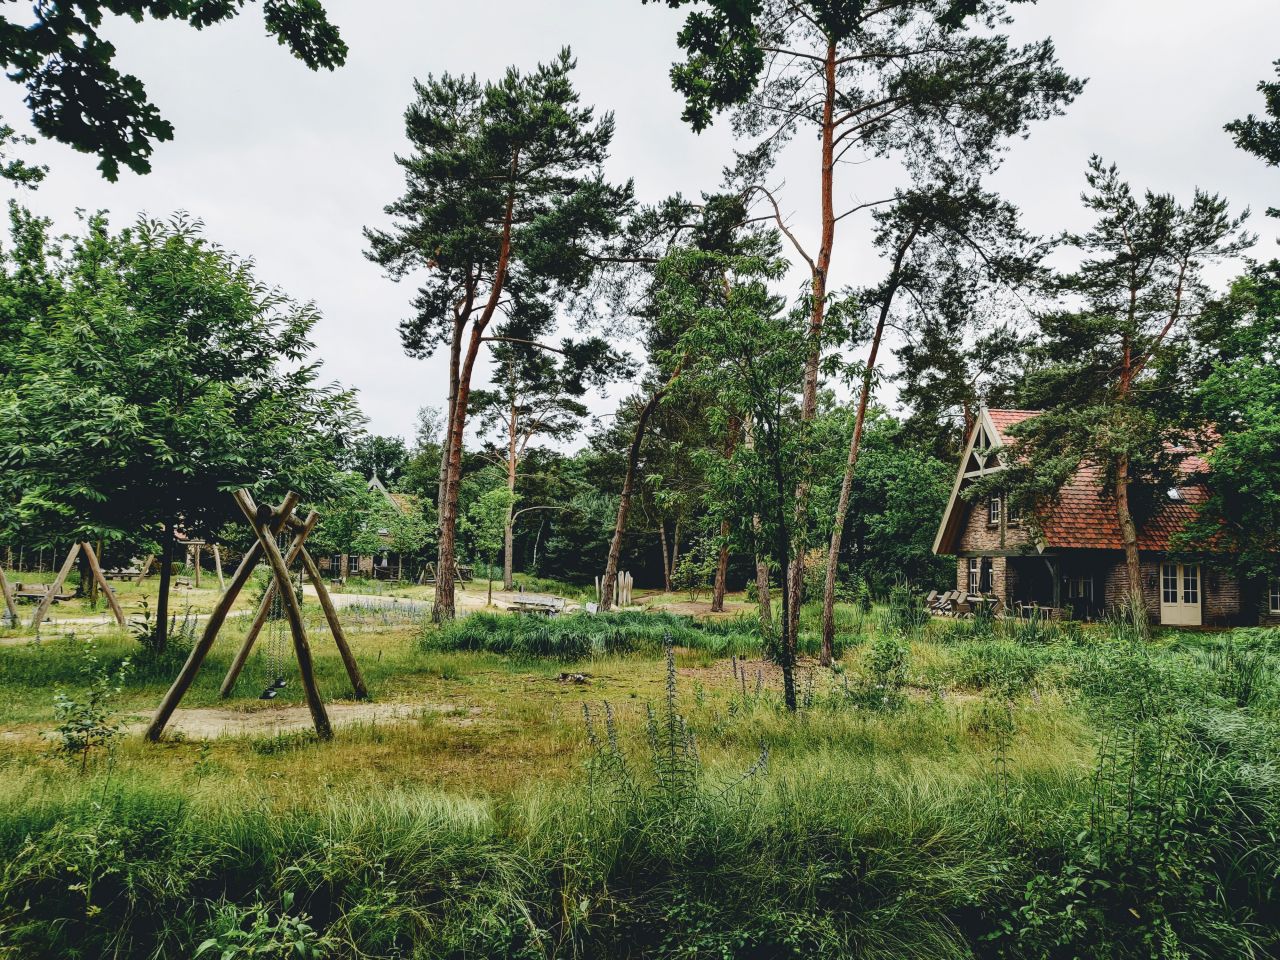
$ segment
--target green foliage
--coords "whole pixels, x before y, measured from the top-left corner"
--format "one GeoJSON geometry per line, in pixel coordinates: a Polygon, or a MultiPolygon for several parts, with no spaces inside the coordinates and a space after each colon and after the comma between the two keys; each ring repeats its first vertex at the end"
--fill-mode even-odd
{"type": "Polygon", "coordinates": [[[426,627],[419,642],[423,650],[485,650],[521,658],[548,658],[569,662],[606,654],[659,651],[665,635],[678,646],[713,652],[719,655],[744,654],[760,647],[758,624],[752,620],[697,620],[670,614],[624,611],[601,614],[578,613],[553,617],[477,613],[441,627],[426,627]]]}
{"type": "Polygon", "coordinates": [[[868,647],[864,655],[864,663],[869,676],[869,683],[861,699],[865,705],[874,709],[894,710],[900,708],[905,700],[905,689],[910,659],[910,646],[900,635],[887,632],[877,636],[868,647]]]}
{"type": "Polygon", "coordinates": [[[44,305],[13,324],[18,343],[10,392],[0,391],[0,499],[11,497],[18,522],[37,528],[41,537],[117,540],[172,522],[180,512],[187,535],[212,535],[237,513],[226,491],[242,486],[261,496],[281,495],[286,486],[312,497],[322,496],[330,485],[334,435],[359,422],[350,392],[317,383],[318,366],[306,360],[312,348],[309,335],[319,316],[313,305],[301,305],[255,279],[252,264],[210,243],[198,222],[179,217],[168,223],[146,220],[115,234],[102,217],[89,218],[83,236],[68,239],[61,250],[43,235],[42,226],[15,210],[12,231],[24,240],[6,260],[0,285],[29,306],[44,305]]]}
{"type": "Polygon", "coordinates": [[[710,586],[716,570],[718,551],[708,539],[704,538],[690,544],[677,563],[672,580],[672,585],[676,590],[686,592],[691,602],[697,602],[710,586]]]}
{"type": "Polygon", "coordinates": [[[990,691],[1004,699],[1013,699],[1029,689],[1037,678],[1041,664],[1041,658],[1033,648],[1005,641],[991,641],[965,644],[960,648],[956,676],[958,683],[970,688],[990,691]]]}
{"type": "MultiPolygon", "coordinates": [[[[1225,125],[1226,131],[1232,135],[1238,147],[1257,156],[1270,166],[1280,165],[1280,80],[1274,81],[1260,81],[1257,88],[1264,98],[1264,109],[1266,116],[1262,118],[1250,114],[1245,118],[1232,121],[1225,125]]],[[[1280,217],[1280,208],[1269,208],[1268,216],[1280,217]]],[[[1280,75],[1280,61],[1276,61],[1277,74],[1280,75]]]]}
{"type": "MultiPolygon", "coordinates": [[[[174,130],[151,102],[140,79],[116,67],[117,46],[98,33],[106,13],[114,20],[180,20],[199,30],[240,15],[245,3],[168,2],[164,0],[74,0],[41,6],[33,23],[25,26],[7,18],[0,27],[0,58],[9,79],[25,86],[35,128],[43,135],[99,157],[99,168],[108,180],[116,181],[121,163],[138,174],[149,172],[154,142],[172,140],[174,130]]],[[[346,62],[347,48],[318,0],[262,0],[263,19],[268,33],[311,69],[332,69],[346,62]]]]}
{"type": "Polygon", "coordinates": [[[91,755],[101,751],[109,751],[120,734],[120,724],[116,721],[111,702],[120,694],[130,669],[129,660],[123,660],[111,668],[104,666],[97,655],[92,641],[84,641],[80,650],[80,673],[88,685],[80,699],[61,690],[54,696],[54,713],[58,724],[52,735],[55,752],[79,766],[81,773],[85,773],[91,755]]]}
{"type": "Polygon", "coordinates": [[[282,895],[281,910],[273,921],[269,906],[259,901],[243,907],[223,901],[213,907],[210,925],[212,935],[197,946],[194,957],[208,956],[214,960],[248,960],[252,958],[271,958],[305,960],[320,960],[335,955],[339,944],[336,939],[319,933],[311,926],[310,919],[306,914],[295,915],[290,913],[294,898],[292,892],[287,891],[282,895]]]}

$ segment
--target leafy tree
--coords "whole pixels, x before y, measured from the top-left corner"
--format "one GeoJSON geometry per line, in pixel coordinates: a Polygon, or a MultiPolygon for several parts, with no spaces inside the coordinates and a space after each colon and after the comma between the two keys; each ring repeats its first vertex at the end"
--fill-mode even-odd
{"type": "Polygon", "coordinates": [[[514,496],[504,485],[489,490],[470,501],[464,519],[465,531],[478,555],[486,562],[488,589],[487,604],[492,605],[493,568],[496,564],[499,551],[503,549],[505,528],[514,502],[514,496]]]}
{"type": "MultiPolygon", "coordinates": [[[[752,443],[739,446],[731,458],[709,460],[719,468],[710,473],[718,501],[736,504],[732,533],[748,546],[747,552],[763,555],[784,571],[789,568],[796,524],[806,522],[797,502],[799,468],[812,453],[809,434],[795,409],[804,389],[807,334],[803,316],[783,310],[782,301],[770,293],[768,284],[780,278],[785,268],[774,233],[747,236],[733,253],[692,248],[675,251],[665,259],[658,273],[658,295],[665,324],[681,332],[674,349],[692,365],[690,374],[716,385],[707,415],[716,431],[723,431],[732,417],[744,417],[751,422],[752,443]]],[[[797,706],[794,672],[796,656],[795,618],[790,615],[790,591],[783,590],[781,632],[771,650],[783,672],[785,705],[793,711],[797,706]]]]}
{"type": "MultiPolygon", "coordinates": [[[[810,273],[805,308],[809,314],[806,370],[800,417],[807,424],[815,418],[823,349],[838,342],[826,320],[837,286],[831,274],[838,225],[861,211],[895,204],[910,193],[838,209],[839,174],[848,162],[879,157],[896,161],[913,184],[927,183],[947,169],[973,176],[994,166],[1003,140],[1024,133],[1030,122],[1056,114],[1077,95],[1083,85],[1059,68],[1049,39],[1017,47],[1000,30],[1009,22],[1008,5],[997,0],[893,0],[872,4],[835,0],[666,0],[669,7],[692,7],[677,40],[686,57],[672,68],[672,85],[685,99],[684,119],[697,131],[706,128],[718,112],[732,108],[735,132],[751,142],[734,173],[749,197],[761,200],[810,273]],[[819,237],[816,244],[802,242],[782,216],[782,204],[766,181],[776,154],[801,131],[815,135],[819,237]]],[[[806,544],[798,541],[792,552],[799,560],[790,572],[791,616],[797,618],[806,544]]],[[[800,510],[813,475],[801,476],[800,510]]],[[[809,525],[796,524],[796,533],[803,536],[809,525]]]]}
{"type": "Polygon", "coordinates": [[[1212,305],[1192,326],[1193,343],[1188,360],[1194,390],[1193,409],[1198,420],[1213,425],[1216,435],[1209,458],[1208,498],[1193,524],[1180,537],[1177,544],[1187,549],[1212,548],[1212,556],[1248,585],[1263,577],[1276,575],[1276,556],[1280,549],[1280,395],[1280,260],[1255,266],[1235,281],[1228,295],[1212,305]]]}
{"type": "Polygon", "coordinates": [[[11,125],[0,121],[0,179],[8,180],[16,185],[34,189],[47,175],[47,167],[40,165],[31,165],[20,157],[14,157],[10,155],[13,148],[33,145],[36,141],[32,138],[18,133],[11,125]]]}
{"type": "Polygon", "coordinates": [[[368,479],[376,476],[387,486],[395,486],[401,479],[408,467],[409,452],[403,439],[399,437],[365,434],[355,439],[344,460],[346,468],[368,479]]]}
{"type": "Polygon", "coordinates": [[[1084,203],[1097,219],[1089,231],[1064,238],[1083,258],[1077,270],[1060,278],[1059,289],[1068,300],[1062,309],[1046,312],[1038,319],[1041,337],[1027,389],[1028,401],[1045,412],[1013,428],[1018,440],[1005,453],[1008,469],[970,490],[983,497],[992,483],[1008,488],[1009,501],[1023,508],[1033,527],[1040,509],[1082,465],[1096,466],[1114,506],[1125,553],[1129,608],[1142,630],[1146,627],[1135,513],[1150,511],[1153,499],[1178,483],[1178,465],[1189,451],[1203,445],[1199,424],[1189,422],[1185,370],[1178,362],[1177,341],[1209,298],[1201,273],[1205,265],[1238,255],[1253,239],[1241,232],[1242,217],[1233,219],[1223,198],[1197,190],[1188,207],[1166,194],[1135,195],[1116,170],[1095,156],[1089,165],[1084,203]]]}
{"type": "Polygon", "coordinates": [[[449,388],[438,497],[439,559],[433,618],[443,621],[454,617],[454,558],[463,445],[473,372],[484,344],[501,335],[493,327],[498,320],[515,328],[541,329],[560,304],[582,291],[598,267],[598,254],[619,229],[619,219],[631,207],[631,187],[609,185],[601,172],[615,130],[610,114],[596,120],[592,108],[582,106],[569,78],[575,64],[566,48],[555,60],[525,75],[511,68],[501,80],[483,84],[472,78],[443,75],[415,83],[416,98],[406,113],[406,130],[414,152],[398,159],[407,178],[405,195],[385,209],[395,222],[390,229],[366,229],[370,256],[397,280],[419,271],[423,277],[414,301],[415,315],[401,323],[402,340],[410,355],[428,356],[444,343],[449,347],[449,388]]]}
{"type": "MultiPolygon", "coordinates": [[[[588,410],[582,399],[591,387],[602,388],[610,381],[630,373],[630,361],[609,347],[602,338],[591,338],[579,343],[566,339],[557,347],[541,344],[532,339],[543,332],[504,325],[500,341],[493,346],[492,357],[496,368],[492,389],[471,392],[472,415],[481,421],[483,433],[497,440],[493,453],[504,469],[510,504],[504,527],[503,589],[513,589],[514,530],[516,493],[521,467],[533,443],[539,439],[566,441],[576,434],[588,410]]],[[[522,513],[549,508],[545,504],[523,508],[522,513]]]]}
{"type": "Polygon", "coordinates": [[[331,483],[337,435],[361,422],[350,392],[317,382],[318,364],[308,359],[317,311],[256,280],[251,264],[209,242],[198,223],[179,217],[167,223],[147,219],[114,234],[102,215],[88,219],[84,235],[66,240],[64,252],[46,245],[47,262],[39,264],[41,225],[25,216],[15,216],[16,237],[26,263],[5,279],[19,294],[8,323],[22,332],[10,382],[0,393],[0,494],[13,504],[16,523],[48,542],[75,539],[118,541],[163,529],[157,646],[165,645],[170,562],[177,527],[192,536],[212,536],[236,512],[227,492],[243,487],[266,499],[291,488],[312,499],[321,499],[331,483]]]}
{"type": "MultiPolygon", "coordinates": [[[[1280,79],[1270,82],[1260,81],[1257,88],[1264,98],[1266,118],[1260,118],[1252,114],[1243,119],[1231,121],[1224,128],[1232,135],[1237,146],[1259,157],[1270,166],[1280,166],[1280,79]]],[[[1269,216],[1280,217],[1280,208],[1271,208],[1267,211],[1269,216]]],[[[1275,67],[1280,78],[1280,60],[1276,60],[1275,67]]]]}
{"type": "MultiPolygon", "coordinates": [[[[26,88],[26,102],[38,133],[99,157],[99,168],[108,180],[116,181],[121,164],[140,174],[149,172],[154,142],[173,139],[173,127],[150,101],[141,79],[119,70],[116,63],[117,48],[99,34],[105,14],[134,20],[180,20],[200,30],[240,15],[246,0],[50,0],[35,5],[35,21],[25,25],[9,18],[0,19],[0,58],[10,79],[26,88]]],[[[318,0],[263,0],[262,9],[267,32],[311,69],[333,69],[345,63],[347,48],[318,0]]]]}

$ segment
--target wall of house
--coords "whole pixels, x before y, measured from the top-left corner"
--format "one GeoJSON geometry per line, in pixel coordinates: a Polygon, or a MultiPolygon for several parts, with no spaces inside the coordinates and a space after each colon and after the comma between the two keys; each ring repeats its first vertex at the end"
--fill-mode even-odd
{"type": "MultiPolygon", "coordinates": [[[[1007,607],[1016,584],[1016,572],[1008,562],[1008,558],[1003,556],[991,557],[991,593],[998,597],[1007,607]]],[[[955,589],[964,592],[968,592],[968,558],[957,558],[955,589]]]]}
{"type": "Polygon", "coordinates": [[[999,550],[1016,550],[1029,544],[1029,535],[1021,525],[1006,526],[1004,541],[1001,541],[1001,532],[998,525],[989,525],[987,521],[988,513],[986,500],[984,500],[974,504],[969,504],[958,501],[955,509],[963,509],[967,512],[957,546],[957,552],[974,552],[981,553],[999,550]]]}
{"type": "MultiPolygon", "coordinates": [[[[1206,626],[1227,626],[1241,621],[1241,597],[1240,584],[1236,578],[1201,568],[1201,606],[1202,624],[1206,626]]],[[[1153,623],[1160,623],[1160,571],[1161,559],[1159,555],[1142,555],[1141,562],[1143,595],[1148,615],[1153,623]]],[[[1109,609],[1124,605],[1128,588],[1125,562],[1122,557],[1110,565],[1105,576],[1104,606],[1109,609]]]]}

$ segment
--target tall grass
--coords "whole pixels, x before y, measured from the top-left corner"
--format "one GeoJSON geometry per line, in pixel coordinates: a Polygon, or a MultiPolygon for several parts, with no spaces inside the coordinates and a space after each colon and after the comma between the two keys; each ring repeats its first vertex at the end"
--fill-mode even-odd
{"type": "Polygon", "coordinates": [[[420,648],[430,651],[464,650],[493,652],[520,658],[547,658],[571,662],[597,656],[638,652],[656,654],[662,650],[665,636],[679,646],[723,656],[743,655],[760,649],[758,625],[752,619],[700,620],[667,613],[623,611],[604,614],[579,613],[551,618],[541,616],[476,613],[440,627],[426,627],[420,635],[420,648]]]}

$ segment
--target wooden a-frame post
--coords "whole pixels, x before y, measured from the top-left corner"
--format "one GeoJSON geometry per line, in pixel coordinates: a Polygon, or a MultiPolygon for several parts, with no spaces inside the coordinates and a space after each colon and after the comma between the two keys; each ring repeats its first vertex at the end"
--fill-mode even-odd
{"type": "MultiPolygon", "coordinates": [[[[276,584],[274,578],[269,581],[252,623],[228,670],[220,689],[220,698],[228,698],[231,694],[238,678],[251,653],[257,639],[269,616],[272,603],[276,593],[276,584]]],[[[297,530],[294,538],[284,559],[286,566],[291,565],[296,559],[302,543],[318,521],[319,515],[313,510],[303,523],[302,528],[297,530]]]]}
{"type": "MultiPolygon", "coordinates": [[[[153,742],[157,741],[178,705],[190,686],[212,647],[223,624],[234,602],[265,554],[260,537],[245,553],[231,581],[229,588],[218,601],[206,622],[201,638],[193,647],[187,660],[163,699],[145,733],[146,738],[153,742]]],[[[273,534],[280,530],[296,506],[299,498],[297,494],[289,492],[271,519],[271,530],[273,534]]]]}
{"type": "Polygon", "coordinates": [[[276,543],[271,528],[272,512],[268,506],[263,512],[256,509],[248,492],[241,490],[232,495],[255,531],[275,576],[276,590],[280,593],[291,632],[302,683],[317,735],[323,740],[332,739],[332,730],[316,680],[310,647],[306,636],[300,603],[292,587],[287,567],[276,543]]]}
{"type": "Polygon", "coordinates": [[[0,592],[7,615],[10,624],[16,627],[18,623],[18,615],[12,593],[5,575],[3,567],[0,567],[0,592]]]}
{"type": "Polygon", "coordinates": [[[127,624],[122,610],[113,590],[105,577],[95,550],[89,541],[83,541],[81,547],[85,553],[92,574],[106,598],[119,627],[123,630],[127,624]]]}
{"type": "MultiPolygon", "coordinates": [[[[319,519],[318,514],[312,511],[305,520],[290,519],[286,525],[296,533],[284,560],[286,567],[290,566],[300,554],[306,572],[312,583],[351,682],[355,700],[369,700],[368,690],[342,627],[340,619],[316,563],[304,545],[319,519]]],[[[219,695],[224,698],[229,697],[260,633],[266,622],[276,587],[273,580],[268,586],[252,624],[222,684],[219,695]]]]}
{"type": "Polygon", "coordinates": [[[54,581],[45,596],[41,598],[32,621],[32,627],[37,628],[44,622],[54,598],[60,591],[74,564],[81,547],[81,543],[75,542],[71,547],[54,581]]]}

